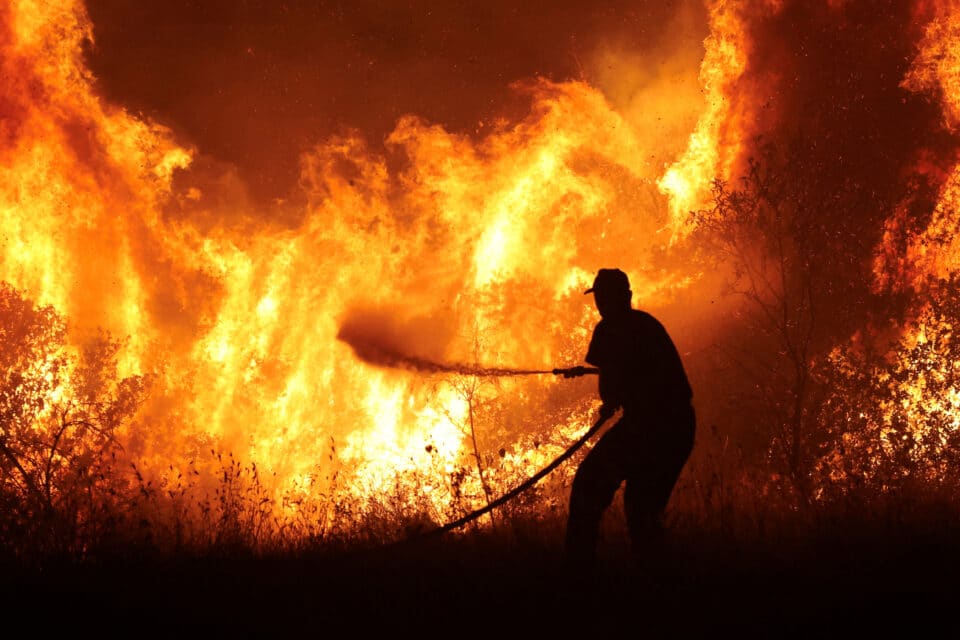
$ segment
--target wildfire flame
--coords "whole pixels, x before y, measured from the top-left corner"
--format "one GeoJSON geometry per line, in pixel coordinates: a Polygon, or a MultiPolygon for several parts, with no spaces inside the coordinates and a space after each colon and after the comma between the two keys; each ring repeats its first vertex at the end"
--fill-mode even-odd
{"type": "MultiPolygon", "coordinates": [[[[530,114],[516,122],[503,122],[476,140],[408,115],[386,139],[386,151],[407,160],[399,173],[356,132],[323,141],[301,159],[301,187],[307,203],[294,226],[251,218],[213,225],[222,215],[205,207],[203,183],[178,192],[173,183],[176,172],[189,172],[196,151],[177,143],[172,131],[103,100],[82,57],[84,43],[92,40],[92,27],[80,2],[17,1],[2,9],[2,65],[9,88],[3,99],[1,211],[5,223],[0,277],[69,318],[71,342],[79,349],[100,328],[123,340],[118,374],[152,376],[151,393],[123,435],[126,454],[145,472],[164,478],[197,466],[208,449],[227,451],[267,472],[273,497],[320,494],[349,475],[350,490],[362,497],[382,492],[407,468],[432,476],[431,501],[448,502],[440,475],[463,464],[471,407],[496,402],[506,405],[492,449],[533,471],[591,423],[592,388],[577,384],[575,393],[562,393],[552,376],[482,385],[470,390],[429,377],[372,368],[339,339],[343,323],[368,308],[402,329],[403,348],[432,361],[471,363],[486,370],[517,366],[541,370],[580,363],[595,316],[582,292],[598,267],[614,263],[635,274],[635,297],[649,304],[665,299],[678,277],[643,273],[643,248],[656,246],[655,231],[665,223],[645,202],[656,189],[642,143],[599,91],[585,83],[532,80],[514,88],[529,99],[530,114]],[[522,441],[533,432],[558,445],[524,452],[522,441]],[[180,197],[193,206],[193,218],[171,214],[166,204],[180,197]],[[619,238],[612,250],[592,239],[619,238]],[[528,398],[515,408],[503,398],[528,398]],[[623,254],[621,241],[637,249],[623,254]]],[[[705,146],[709,130],[695,136],[705,146]]]]}
{"type": "MultiPolygon", "coordinates": [[[[955,311],[944,311],[954,296],[950,287],[958,274],[957,217],[960,164],[941,166],[923,153],[914,171],[938,187],[936,200],[925,228],[910,228],[912,201],[902,203],[888,222],[875,261],[876,289],[908,292],[921,302],[907,312],[905,322],[899,327],[893,347],[883,353],[882,364],[872,363],[866,372],[882,390],[876,414],[856,416],[856,421],[867,421],[866,439],[849,433],[844,437],[847,445],[859,446],[871,452],[868,475],[880,466],[877,461],[902,455],[912,466],[915,477],[940,480],[950,473],[942,456],[960,432],[960,389],[954,340],[955,311]]],[[[925,26],[916,54],[899,86],[906,91],[935,96],[942,108],[942,125],[946,131],[955,131],[960,88],[957,82],[959,67],[957,37],[960,20],[953,3],[916,3],[915,18],[925,26]]]]}
{"type": "MultiPolygon", "coordinates": [[[[669,127],[658,135],[638,126],[588,82],[530,79],[512,86],[530,105],[524,117],[497,122],[476,137],[454,132],[410,114],[399,120],[381,150],[356,131],[322,140],[300,158],[299,209],[274,220],[206,197],[216,187],[191,171],[200,151],[180,143],[175,132],[104,99],[82,57],[94,32],[81,1],[15,0],[0,7],[0,71],[8,89],[0,96],[0,212],[0,278],[68,318],[70,348],[80,351],[104,330],[122,342],[116,357],[118,376],[149,376],[151,390],[121,435],[125,454],[144,473],[162,480],[197,467],[211,448],[257,466],[277,508],[295,510],[300,500],[346,490],[360,502],[384,494],[408,471],[428,480],[409,499],[426,498],[440,513],[456,491],[481,501],[484,481],[474,475],[451,488],[449,474],[473,464],[477,420],[483,420],[482,450],[499,453],[501,464],[487,479],[498,490],[539,468],[590,425],[596,401],[594,386],[542,376],[478,382],[474,373],[514,369],[545,370],[580,363],[597,316],[582,293],[599,267],[618,266],[631,275],[636,303],[658,310],[701,280],[701,272],[653,270],[650,254],[687,237],[689,211],[706,205],[714,178],[731,179],[748,146],[759,98],[739,92],[755,51],[746,20],[782,12],[784,2],[712,0],[699,80],[703,95],[676,107],[677,121],[699,113],[677,155],[660,167],[650,164],[651,151],[678,146],[669,127]],[[465,363],[455,372],[441,366],[418,372],[374,368],[355,353],[358,317],[371,344],[390,345],[389,357],[424,363],[465,363]]],[[[945,8],[929,27],[903,87],[941,95],[946,126],[956,127],[956,16],[945,8]]],[[[908,262],[917,273],[956,273],[956,167],[927,230],[911,239],[908,262]],[[937,254],[927,250],[933,236],[950,238],[937,254]]],[[[685,309],[687,315],[710,314],[706,304],[685,309]]]]}

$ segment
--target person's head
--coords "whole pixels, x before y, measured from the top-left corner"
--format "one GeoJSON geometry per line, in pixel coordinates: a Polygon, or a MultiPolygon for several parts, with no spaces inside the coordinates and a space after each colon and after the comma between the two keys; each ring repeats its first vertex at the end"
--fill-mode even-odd
{"type": "Polygon", "coordinates": [[[631,308],[632,293],[627,275],[619,269],[613,268],[603,268],[598,271],[592,287],[584,292],[586,294],[593,293],[596,306],[601,316],[605,318],[624,313],[631,308]]]}

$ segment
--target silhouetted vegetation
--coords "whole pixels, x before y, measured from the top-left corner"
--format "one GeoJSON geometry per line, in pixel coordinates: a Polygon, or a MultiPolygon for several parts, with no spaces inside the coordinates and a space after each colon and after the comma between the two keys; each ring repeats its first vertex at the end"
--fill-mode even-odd
{"type": "Polygon", "coordinates": [[[0,283],[0,506],[0,544],[5,552],[23,559],[62,555],[81,558],[91,546],[114,534],[126,507],[126,495],[116,467],[119,445],[116,432],[134,413],[146,390],[147,381],[141,377],[117,378],[116,369],[117,343],[102,335],[92,338],[78,354],[67,349],[65,320],[50,306],[37,307],[6,283],[0,283]]]}

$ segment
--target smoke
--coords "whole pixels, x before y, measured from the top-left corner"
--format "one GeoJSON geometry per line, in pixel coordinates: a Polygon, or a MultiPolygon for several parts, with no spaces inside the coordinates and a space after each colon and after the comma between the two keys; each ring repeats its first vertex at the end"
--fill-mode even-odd
{"type": "Polygon", "coordinates": [[[403,369],[424,373],[448,373],[473,376],[494,377],[546,374],[553,371],[480,366],[461,363],[442,363],[433,358],[410,352],[418,344],[422,345],[424,336],[429,335],[428,329],[433,322],[427,318],[421,318],[413,323],[398,324],[393,316],[380,312],[352,311],[337,334],[337,339],[349,345],[359,359],[378,367],[403,369]]]}
{"type": "Polygon", "coordinates": [[[342,133],[342,127],[363,131],[372,141],[386,138],[403,115],[412,114],[456,132],[485,135],[506,112],[523,114],[528,104],[511,89],[512,83],[537,76],[561,82],[595,73],[591,52],[602,42],[657,39],[669,23],[674,2],[642,3],[631,0],[554,3],[525,6],[501,0],[450,5],[422,0],[407,3],[339,2],[335,8],[315,3],[211,0],[201,3],[174,0],[125,3],[112,0],[87,0],[96,42],[86,54],[106,98],[174,125],[179,136],[220,160],[235,164],[251,196],[263,205],[296,189],[299,156],[318,140],[342,133]]]}
{"type": "Polygon", "coordinates": [[[663,168],[682,154],[704,108],[705,99],[699,77],[699,72],[704,53],[703,41],[709,34],[706,6],[694,0],[681,0],[680,2],[659,4],[657,13],[640,23],[647,26],[641,29],[617,31],[611,28],[611,33],[600,41],[585,60],[587,76],[592,84],[602,91],[612,105],[630,124],[649,154],[648,178],[656,180],[663,168]]]}

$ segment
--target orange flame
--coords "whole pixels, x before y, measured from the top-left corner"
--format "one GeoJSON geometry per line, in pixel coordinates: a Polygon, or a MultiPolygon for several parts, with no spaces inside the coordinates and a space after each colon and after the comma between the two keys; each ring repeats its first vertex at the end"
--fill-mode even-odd
{"type": "MultiPolygon", "coordinates": [[[[359,499],[383,494],[407,471],[426,474],[424,492],[439,511],[453,499],[446,476],[470,459],[465,443],[479,407],[488,417],[487,451],[502,447],[500,472],[537,469],[592,420],[593,388],[546,377],[482,384],[373,369],[336,338],[345,318],[367,309],[388,318],[399,340],[416,356],[442,361],[547,369],[580,362],[596,316],[581,293],[597,268],[616,264],[634,275],[635,300],[649,307],[663,304],[697,275],[644,273],[645,251],[659,245],[655,233],[664,224],[650,200],[645,147],[599,91],[583,82],[528,81],[515,88],[530,98],[530,114],[517,123],[501,123],[480,140],[458,135],[412,116],[401,119],[379,154],[357,132],[326,140],[301,158],[301,185],[307,204],[292,226],[237,214],[229,225],[209,223],[229,217],[206,202],[203,183],[178,192],[197,217],[169,215],[175,174],[189,177],[194,151],[177,144],[171,131],[107,103],[98,95],[80,52],[93,33],[81,3],[16,0],[0,11],[2,72],[11,86],[0,104],[5,116],[0,131],[0,208],[4,221],[0,277],[68,316],[78,346],[100,327],[124,339],[119,373],[156,375],[150,397],[124,435],[126,451],[144,469],[161,477],[197,465],[209,448],[228,450],[266,472],[276,504],[292,505],[289,496],[315,496],[345,482],[359,499]],[[522,453],[530,432],[557,443],[522,453]],[[403,169],[394,172],[388,159],[402,159],[403,169]]],[[[674,219],[699,196],[709,172],[724,171],[736,153],[736,134],[720,122],[730,115],[721,94],[744,65],[734,12],[715,2],[712,35],[702,75],[711,98],[687,152],[658,183],[673,200],[674,219]]],[[[476,498],[481,490],[475,477],[456,489],[476,498]]]]}
{"type": "MultiPolygon", "coordinates": [[[[907,440],[919,475],[925,472],[941,477],[945,470],[936,466],[948,439],[960,426],[960,387],[956,383],[957,364],[951,356],[953,341],[953,320],[926,302],[912,309],[894,350],[886,355],[888,370],[873,371],[880,386],[885,386],[888,399],[883,402],[880,416],[870,428],[879,435],[877,458],[886,455],[907,440]]],[[[917,173],[934,173],[941,184],[937,201],[926,228],[918,232],[907,231],[908,205],[904,204],[888,222],[875,264],[876,285],[878,289],[897,288],[921,294],[920,298],[953,296],[951,292],[941,290],[939,282],[946,282],[960,274],[960,250],[956,212],[960,201],[960,163],[941,174],[942,169],[921,164],[917,173]],[[902,249],[897,239],[906,239],[902,249]]],[[[957,79],[960,68],[960,47],[956,36],[960,33],[960,17],[952,3],[919,3],[917,13],[930,11],[934,14],[927,24],[915,58],[899,86],[904,89],[937,97],[942,107],[944,128],[951,131],[956,129],[960,115],[960,84],[957,79]]]]}
{"type": "MultiPolygon", "coordinates": [[[[750,48],[741,16],[742,3],[732,0],[715,0],[709,3],[711,35],[705,41],[705,54],[700,72],[700,76],[705,102],[705,109],[689,139],[687,149],[679,159],[668,167],[657,183],[661,192],[669,197],[671,217],[669,227],[675,236],[682,236],[689,231],[688,213],[707,206],[713,179],[727,179],[742,147],[744,133],[732,98],[734,85],[746,69],[750,48]]],[[[771,7],[779,4],[770,2],[771,7]]]]}

